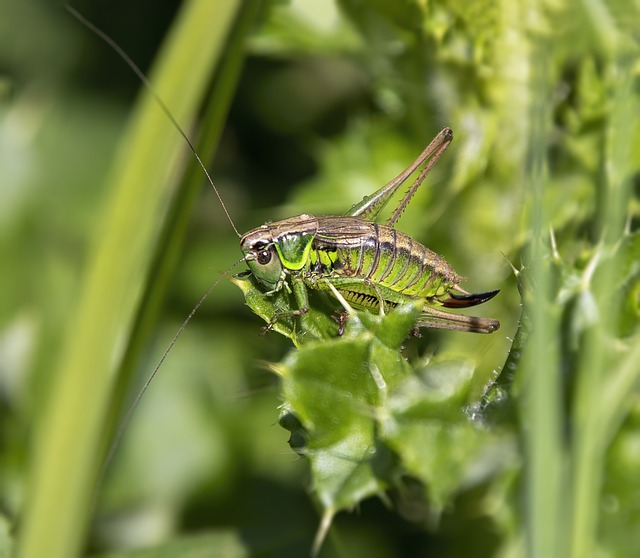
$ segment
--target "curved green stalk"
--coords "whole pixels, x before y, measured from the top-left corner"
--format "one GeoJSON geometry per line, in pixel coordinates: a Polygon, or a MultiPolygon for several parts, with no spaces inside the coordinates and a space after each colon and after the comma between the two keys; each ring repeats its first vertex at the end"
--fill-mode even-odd
{"type": "MultiPolygon", "coordinates": [[[[638,110],[634,103],[630,64],[635,58],[617,53],[608,62],[607,80],[612,92],[613,101],[607,130],[606,169],[606,202],[599,215],[599,229],[601,233],[601,243],[592,259],[599,272],[594,279],[585,271],[585,289],[597,304],[600,321],[587,332],[576,388],[576,403],[572,419],[575,435],[572,450],[572,522],[570,536],[571,558],[578,558],[588,555],[596,545],[605,470],[606,452],[630,404],[620,391],[619,384],[626,385],[630,393],[638,377],[637,359],[634,374],[629,366],[629,358],[617,362],[611,347],[611,331],[615,331],[620,311],[611,301],[610,288],[621,274],[620,265],[611,255],[624,237],[625,219],[631,193],[631,151],[634,124],[627,116],[638,110]]],[[[628,343],[630,355],[638,355],[638,350],[632,350],[634,343],[628,343]]]]}
{"type": "MultiPolygon", "coordinates": [[[[89,517],[96,478],[104,447],[105,423],[112,400],[117,374],[142,294],[163,219],[172,200],[174,185],[172,170],[177,154],[184,150],[184,142],[150,95],[144,95],[135,113],[110,183],[111,198],[99,229],[77,307],[67,335],[67,345],[55,374],[56,378],[48,407],[36,429],[35,444],[31,455],[30,490],[18,544],[18,555],[22,558],[68,558],[79,554],[89,517]]],[[[194,0],[183,7],[150,81],[180,123],[188,123],[197,111],[239,5],[238,0],[194,0]]]]}

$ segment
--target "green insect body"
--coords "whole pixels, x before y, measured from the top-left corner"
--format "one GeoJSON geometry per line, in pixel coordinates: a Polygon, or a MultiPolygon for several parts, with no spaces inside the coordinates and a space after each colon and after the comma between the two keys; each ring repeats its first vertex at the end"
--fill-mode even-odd
{"type": "Polygon", "coordinates": [[[284,289],[293,290],[301,314],[308,308],[307,289],[332,292],[336,289],[348,303],[359,308],[372,309],[390,307],[412,300],[424,300],[423,312],[415,326],[485,333],[491,333],[499,328],[499,322],[492,319],[455,314],[440,309],[470,307],[492,299],[499,291],[471,294],[458,286],[462,279],[441,256],[393,227],[432,167],[450,143],[453,137],[450,129],[445,128],[407,169],[388,184],[355,206],[345,216],[320,216],[302,215],[263,225],[245,234],[241,239],[241,249],[252,274],[271,293],[284,289]],[[413,172],[426,162],[426,164],[386,224],[379,224],[372,221],[392,196],[413,172]]]}

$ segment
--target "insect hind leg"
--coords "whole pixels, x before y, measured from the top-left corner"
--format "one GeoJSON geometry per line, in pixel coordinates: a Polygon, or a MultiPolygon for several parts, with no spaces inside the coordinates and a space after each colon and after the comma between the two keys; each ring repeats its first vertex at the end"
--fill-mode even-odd
{"type": "Polygon", "coordinates": [[[358,309],[378,310],[383,316],[387,310],[408,299],[386,287],[372,282],[369,278],[359,277],[307,277],[310,288],[317,290],[331,291],[333,296],[345,307],[345,303],[358,309]]]}
{"type": "Polygon", "coordinates": [[[455,314],[443,311],[435,307],[426,305],[420,318],[416,324],[419,327],[479,333],[492,333],[500,328],[500,323],[495,319],[455,314]]]}

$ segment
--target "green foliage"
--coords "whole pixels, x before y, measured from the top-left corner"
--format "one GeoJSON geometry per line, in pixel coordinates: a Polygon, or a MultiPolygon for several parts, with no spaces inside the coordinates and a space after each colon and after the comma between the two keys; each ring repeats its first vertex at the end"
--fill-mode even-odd
{"type": "Polygon", "coordinates": [[[339,511],[352,508],[371,495],[380,494],[393,487],[401,489],[407,475],[419,479],[427,489],[432,505],[440,510],[461,486],[472,486],[485,480],[498,464],[494,456],[499,454],[500,439],[470,421],[464,410],[468,400],[474,369],[472,363],[452,360],[429,362],[413,371],[402,352],[404,342],[414,329],[422,308],[421,302],[399,306],[387,316],[350,310],[342,336],[337,334],[337,323],[329,317],[330,303],[321,294],[310,293],[314,302],[305,316],[296,315],[292,296],[285,289],[266,295],[253,277],[233,278],[243,292],[248,305],[276,331],[292,339],[298,348],[272,369],[281,377],[283,402],[279,424],[291,432],[290,443],[293,449],[308,459],[312,476],[311,489],[322,510],[324,519],[317,544],[323,537],[332,517],[339,511]],[[318,309],[317,299],[322,299],[324,312],[318,309]]]}
{"type": "Polygon", "coordinates": [[[402,353],[403,345],[421,312],[422,302],[400,306],[387,316],[351,311],[343,335],[337,335],[335,326],[322,334],[326,313],[319,313],[312,307],[310,313],[299,318],[286,314],[292,311],[290,296],[280,291],[268,296],[261,293],[254,280],[236,278],[250,307],[278,331],[294,340],[299,347],[273,369],[281,377],[283,401],[280,424],[291,432],[290,446],[309,461],[311,473],[311,492],[321,507],[324,518],[316,543],[316,551],[335,513],[352,508],[371,495],[380,495],[390,488],[402,489],[408,474],[426,486],[431,504],[440,510],[461,486],[471,487],[485,480],[499,466],[500,439],[470,421],[464,411],[471,385],[474,367],[469,363],[458,361],[429,362],[424,367],[412,370],[402,353]]]}
{"type": "MultiPolygon", "coordinates": [[[[192,26],[171,25],[179,55],[150,81],[206,158],[216,145],[230,98],[239,84],[212,175],[241,233],[267,221],[303,213],[340,214],[398,174],[445,124],[454,130],[455,140],[397,226],[445,257],[475,291],[501,288],[500,296],[480,308],[503,325],[491,336],[425,331],[421,340],[409,336],[416,309],[407,305],[387,314],[354,313],[340,338],[332,315],[339,306],[328,294],[312,293],[310,313],[292,317],[293,297],[283,291],[267,297],[251,277],[234,277],[251,309],[273,326],[265,336],[232,281],[221,281],[176,344],[125,431],[102,483],[95,480],[113,431],[176,330],[209,284],[240,257],[236,237],[210,191],[196,200],[202,169],[190,168],[180,187],[185,145],[152,99],[133,114],[140,141],[119,139],[133,100],[123,94],[135,80],[96,38],[47,3],[7,2],[0,41],[0,255],[5,265],[0,292],[0,556],[16,545],[22,555],[210,556],[305,555],[326,533],[320,556],[543,556],[547,557],[636,556],[638,546],[640,337],[640,260],[638,178],[640,167],[638,8],[632,2],[558,1],[267,1],[257,18],[246,2],[234,27],[218,13],[193,17],[192,26]],[[226,42],[223,65],[210,85],[210,105],[192,127],[213,68],[210,56],[226,42]],[[104,182],[110,158],[117,149],[120,169],[104,182]],[[249,60],[238,83],[239,60],[246,54],[249,60]]],[[[169,24],[158,3],[150,3],[130,38],[114,24],[140,20],[124,10],[98,22],[138,61],[144,62],[157,20],[159,36],[169,24]]]]}

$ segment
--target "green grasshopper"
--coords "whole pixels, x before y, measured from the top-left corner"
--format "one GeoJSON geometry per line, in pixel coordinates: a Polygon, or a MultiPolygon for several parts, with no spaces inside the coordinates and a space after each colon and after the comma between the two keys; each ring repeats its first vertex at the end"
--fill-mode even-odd
{"type": "MultiPolygon", "coordinates": [[[[491,333],[501,326],[495,319],[453,314],[439,308],[466,308],[486,302],[498,294],[498,290],[472,294],[460,288],[461,278],[442,257],[393,227],[396,223],[429,172],[453,140],[452,129],[444,128],[409,167],[375,193],[356,204],[343,216],[313,216],[305,214],[260,226],[240,236],[220,194],[190,140],[139,68],[110,38],[68,5],[67,10],[114,49],[142,81],[191,149],[219,200],[232,227],[240,238],[240,246],[244,257],[236,263],[247,262],[251,275],[267,289],[267,295],[286,289],[294,294],[298,310],[288,314],[303,315],[309,310],[308,290],[328,291],[346,304],[359,308],[382,311],[413,300],[423,301],[423,309],[415,328],[423,327],[483,333],[491,333]],[[400,187],[424,163],[423,168],[386,223],[378,224],[373,221],[400,187]]],[[[217,280],[194,308],[170,345],[168,351],[210,291],[218,284],[217,280]]],[[[276,314],[267,328],[272,327],[280,314],[276,314]]],[[[341,322],[338,333],[344,330],[341,322]]]]}
{"type": "MultiPolygon", "coordinates": [[[[486,302],[498,294],[498,290],[473,294],[462,289],[459,284],[462,279],[442,257],[395,228],[395,224],[426,177],[453,139],[452,129],[444,128],[407,169],[376,192],[355,205],[343,216],[313,216],[305,214],[260,226],[241,236],[240,245],[251,274],[271,294],[284,289],[294,294],[299,309],[295,315],[304,315],[309,309],[308,289],[327,291],[357,308],[382,310],[413,300],[421,300],[424,304],[415,328],[424,327],[482,333],[490,333],[499,329],[499,322],[493,319],[454,314],[439,308],[466,308],[486,302]],[[378,224],[373,221],[404,182],[423,164],[425,165],[386,223],[378,224]]],[[[339,333],[344,330],[341,323],[339,333]]]]}

